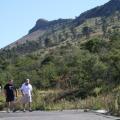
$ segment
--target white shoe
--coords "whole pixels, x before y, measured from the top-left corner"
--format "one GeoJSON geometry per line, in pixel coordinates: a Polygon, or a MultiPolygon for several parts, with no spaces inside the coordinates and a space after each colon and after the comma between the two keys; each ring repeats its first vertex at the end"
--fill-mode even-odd
{"type": "Polygon", "coordinates": [[[23,111],[24,112],[26,112],[25,108],[23,111]]]}
{"type": "Polygon", "coordinates": [[[8,113],[10,113],[10,109],[8,107],[7,112],[8,113]]]}

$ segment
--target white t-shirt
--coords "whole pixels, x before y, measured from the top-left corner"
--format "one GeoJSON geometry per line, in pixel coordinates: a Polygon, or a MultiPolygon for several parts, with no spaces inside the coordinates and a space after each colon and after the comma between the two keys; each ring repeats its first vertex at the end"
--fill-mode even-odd
{"type": "Polygon", "coordinates": [[[22,84],[21,91],[22,89],[23,94],[28,94],[26,95],[31,96],[32,89],[32,85],[30,84],[26,85],[24,84],[26,83],[22,84]]]}

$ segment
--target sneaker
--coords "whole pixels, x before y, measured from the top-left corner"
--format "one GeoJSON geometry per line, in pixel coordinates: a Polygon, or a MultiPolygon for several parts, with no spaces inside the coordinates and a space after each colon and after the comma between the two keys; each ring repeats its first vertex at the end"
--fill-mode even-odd
{"type": "Polygon", "coordinates": [[[16,112],[18,110],[14,109],[13,112],[16,112]]]}
{"type": "Polygon", "coordinates": [[[10,113],[10,109],[8,107],[7,112],[8,113],[10,113]]]}
{"type": "Polygon", "coordinates": [[[32,112],[32,109],[29,109],[29,112],[32,112]]]}
{"type": "Polygon", "coordinates": [[[26,112],[25,108],[23,111],[24,112],[26,112]]]}

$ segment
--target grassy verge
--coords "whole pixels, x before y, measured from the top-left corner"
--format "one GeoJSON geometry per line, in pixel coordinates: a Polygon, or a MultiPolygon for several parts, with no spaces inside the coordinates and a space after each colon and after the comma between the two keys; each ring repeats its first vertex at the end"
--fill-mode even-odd
{"type": "MultiPolygon", "coordinates": [[[[120,106],[119,96],[114,96],[113,94],[103,95],[98,95],[97,97],[93,97],[89,96],[85,99],[80,99],[68,100],[65,98],[63,98],[55,102],[53,101],[59,94],[63,92],[62,90],[45,90],[47,91],[39,90],[34,90],[33,92],[33,96],[32,109],[35,110],[57,110],[74,109],[90,109],[95,110],[100,109],[104,109],[109,111],[115,115],[120,115],[120,110],[119,106],[120,106]]],[[[3,95],[1,95],[0,98],[0,110],[3,110],[5,107],[5,99],[3,95]]],[[[16,102],[16,108],[21,110],[22,108],[21,100],[20,102],[22,96],[19,94],[18,98],[16,102]]]]}

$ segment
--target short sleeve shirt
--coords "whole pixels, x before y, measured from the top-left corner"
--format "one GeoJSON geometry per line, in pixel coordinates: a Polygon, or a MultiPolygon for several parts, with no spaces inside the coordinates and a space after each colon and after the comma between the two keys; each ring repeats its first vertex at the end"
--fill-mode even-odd
{"type": "Polygon", "coordinates": [[[6,93],[7,97],[14,97],[14,92],[15,88],[14,85],[10,84],[6,84],[4,87],[4,90],[6,90],[6,93]]]}
{"type": "Polygon", "coordinates": [[[26,95],[31,96],[32,89],[32,85],[30,84],[27,85],[24,83],[21,88],[21,89],[23,93],[24,94],[28,94],[26,95]]]}

